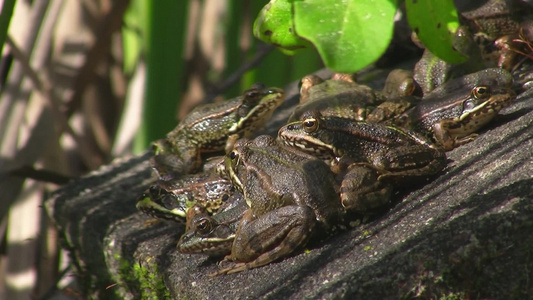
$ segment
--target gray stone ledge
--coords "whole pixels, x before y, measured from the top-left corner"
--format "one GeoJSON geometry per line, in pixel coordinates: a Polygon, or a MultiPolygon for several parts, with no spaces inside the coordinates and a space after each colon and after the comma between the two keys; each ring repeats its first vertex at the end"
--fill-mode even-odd
{"type": "MultiPolygon", "coordinates": [[[[103,298],[147,298],[171,296],[176,299],[361,299],[436,298],[456,296],[460,298],[520,299],[533,298],[533,105],[533,89],[520,95],[512,106],[505,109],[477,139],[448,153],[449,164],[439,177],[417,189],[395,195],[396,204],[387,211],[364,224],[320,243],[309,244],[307,249],[283,260],[263,267],[236,274],[214,277],[205,276],[218,268],[216,259],[178,253],[174,247],[184,227],[179,224],[154,222],[134,209],[136,198],[153,180],[148,163],[150,153],[117,161],[63,187],[46,202],[47,210],[57,223],[89,296],[103,298]]],[[[294,96],[278,112],[268,127],[271,134],[282,124],[295,101],[294,96]]],[[[292,84],[287,93],[294,95],[297,89],[292,84]]]]}

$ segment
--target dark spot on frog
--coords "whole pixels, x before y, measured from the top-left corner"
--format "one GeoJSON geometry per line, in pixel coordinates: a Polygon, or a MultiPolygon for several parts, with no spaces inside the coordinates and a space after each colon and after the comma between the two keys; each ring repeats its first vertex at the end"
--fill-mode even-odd
{"type": "Polygon", "coordinates": [[[265,36],[271,36],[272,35],[272,31],[270,30],[266,30],[264,33],[265,36]]]}
{"type": "Polygon", "coordinates": [[[417,0],[413,0],[412,2],[413,4],[417,4],[418,1],[417,0]]]}
{"type": "Polygon", "coordinates": [[[290,28],[288,29],[291,34],[293,30],[292,29],[292,28],[290,28]]]}
{"type": "Polygon", "coordinates": [[[440,21],[438,24],[437,22],[437,29],[440,29],[442,25],[440,21]]]}

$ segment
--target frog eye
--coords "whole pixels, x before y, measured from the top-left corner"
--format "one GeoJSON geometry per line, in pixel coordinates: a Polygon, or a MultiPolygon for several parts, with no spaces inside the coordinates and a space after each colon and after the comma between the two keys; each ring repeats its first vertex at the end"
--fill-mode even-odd
{"type": "Polygon", "coordinates": [[[167,194],[163,196],[160,201],[163,207],[167,209],[171,210],[174,208],[177,201],[175,196],[170,194],[167,194]]]}
{"type": "Polygon", "coordinates": [[[318,121],[314,118],[308,118],[303,121],[303,126],[305,131],[309,133],[312,132],[316,131],[318,128],[318,121]]]}
{"type": "Polygon", "coordinates": [[[149,189],[149,193],[153,195],[158,195],[160,191],[159,187],[158,187],[155,185],[151,186],[149,189]]]}
{"type": "Polygon", "coordinates": [[[231,151],[228,155],[230,156],[228,157],[232,160],[236,160],[234,159],[238,158],[238,153],[235,151],[231,151]]]}
{"type": "Polygon", "coordinates": [[[416,84],[414,80],[413,79],[409,79],[404,81],[401,86],[402,93],[405,95],[413,95],[416,89],[416,84]]]}
{"type": "Polygon", "coordinates": [[[209,233],[212,229],[212,224],[209,218],[202,218],[196,222],[195,227],[197,231],[201,234],[205,234],[209,233]]]}
{"type": "Polygon", "coordinates": [[[476,98],[477,99],[481,99],[488,98],[490,95],[490,91],[488,87],[484,86],[477,86],[472,89],[472,96],[476,98]]]}
{"type": "Polygon", "coordinates": [[[247,100],[252,100],[252,101],[257,99],[260,97],[260,93],[259,90],[254,88],[255,89],[250,89],[245,92],[244,95],[246,99],[247,100]]]}
{"type": "Polygon", "coordinates": [[[397,124],[401,125],[405,125],[408,121],[408,116],[405,114],[400,114],[402,115],[397,116],[395,120],[397,123],[397,124]]]}

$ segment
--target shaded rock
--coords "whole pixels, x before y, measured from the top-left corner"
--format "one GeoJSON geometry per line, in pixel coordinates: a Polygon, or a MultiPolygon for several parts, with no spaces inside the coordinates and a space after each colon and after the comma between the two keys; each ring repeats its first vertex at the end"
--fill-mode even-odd
{"type": "MultiPolygon", "coordinates": [[[[148,162],[151,153],[116,162],[62,188],[46,204],[48,211],[57,223],[75,263],[88,296],[106,298],[164,298],[170,296],[176,299],[291,299],[314,298],[379,299],[456,297],[461,298],[520,299],[533,298],[533,158],[533,89],[520,95],[513,105],[505,109],[477,139],[448,153],[449,165],[434,180],[395,195],[395,204],[388,210],[359,226],[323,241],[310,244],[307,249],[281,261],[240,273],[211,278],[206,275],[218,270],[217,259],[196,255],[186,255],[176,252],[175,245],[185,227],[181,224],[158,222],[135,211],[135,200],[153,180],[148,162]]],[[[275,134],[297,100],[293,97],[282,106],[268,127],[269,133],[275,134]]],[[[287,92],[293,96],[296,91],[294,84],[287,92]]]]}

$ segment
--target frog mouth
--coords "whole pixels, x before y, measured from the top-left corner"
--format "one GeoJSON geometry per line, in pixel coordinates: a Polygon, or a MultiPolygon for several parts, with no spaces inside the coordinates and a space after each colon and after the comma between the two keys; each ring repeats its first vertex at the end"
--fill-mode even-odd
{"type": "Polygon", "coordinates": [[[244,128],[249,131],[255,131],[256,127],[262,127],[264,124],[257,124],[257,119],[262,119],[266,122],[270,117],[275,109],[282,103],[285,97],[283,90],[275,88],[271,88],[265,93],[266,95],[262,101],[250,110],[246,118],[241,119],[240,121],[236,123],[230,128],[230,132],[236,132],[239,130],[244,128]]]}
{"type": "Polygon", "coordinates": [[[213,255],[223,255],[227,253],[231,246],[235,237],[235,233],[226,237],[213,237],[205,238],[205,241],[194,243],[191,242],[193,238],[186,235],[184,235],[178,246],[181,253],[201,253],[213,255]],[[187,242],[190,238],[191,241],[187,242]]]}
{"type": "Polygon", "coordinates": [[[278,135],[279,140],[285,145],[298,149],[311,154],[321,159],[328,160],[332,158],[332,157],[336,157],[338,152],[336,148],[331,145],[321,142],[320,140],[307,138],[298,137],[294,137],[288,134],[281,131],[278,135]]]}
{"type": "Polygon", "coordinates": [[[155,196],[152,194],[143,193],[139,198],[136,205],[137,209],[143,212],[156,218],[160,218],[174,221],[183,222],[186,216],[185,210],[186,211],[185,207],[181,207],[180,205],[176,205],[176,207],[170,208],[165,206],[164,202],[172,200],[174,202],[178,203],[175,196],[165,191],[161,191],[159,195],[155,196]]]}
{"type": "Polygon", "coordinates": [[[513,96],[505,95],[494,95],[490,100],[483,103],[479,105],[473,110],[467,113],[461,115],[457,120],[456,126],[451,125],[450,128],[455,134],[462,135],[460,134],[466,135],[475,131],[479,129],[492,120],[498,113],[501,109],[507,106],[512,102],[513,96]]]}

